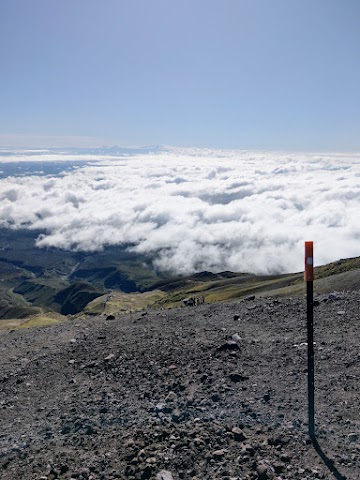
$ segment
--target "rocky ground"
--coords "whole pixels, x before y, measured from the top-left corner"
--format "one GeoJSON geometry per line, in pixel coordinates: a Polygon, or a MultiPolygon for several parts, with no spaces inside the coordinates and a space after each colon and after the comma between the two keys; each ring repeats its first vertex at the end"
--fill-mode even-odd
{"type": "Polygon", "coordinates": [[[316,402],[316,428],[318,444],[312,445],[307,438],[307,374],[306,307],[304,299],[259,299],[160,311],[151,311],[108,319],[98,317],[84,321],[74,320],[52,327],[2,332],[0,336],[0,478],[5,479],[155,479],[159,480],[196,479],[251,480],[260,479],[360,479],[360,414],[359,410],[360,334],[360,295],[354,291],[321,298],[315,308],[316,402]]]}

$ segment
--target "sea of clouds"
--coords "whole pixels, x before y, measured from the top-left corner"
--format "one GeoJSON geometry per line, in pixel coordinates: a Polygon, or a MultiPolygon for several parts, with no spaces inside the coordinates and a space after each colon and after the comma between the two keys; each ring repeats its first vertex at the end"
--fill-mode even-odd
{"type": "MultiPolygon", "coordinates": [[[[201,270],[220,271],[226,270],[260,273],[283,273],[303,270],[303,249],[305,240],[314,240],[316,266],[336,260],[360,255],[360,154],[322,154],[271,152],[215,151],[204,149],[167,149],[152,153],[133,155],[75,155],[48,152],[38,156],[31,155],[32,159],[58,162],[84,159],[84,164],[72,171],[65,170],[61,175],[43,175],[9,176],[0,180],[0,227],[38,229],[44,231],[37,239],[38,247],[57,247],[93,251],[112,245],[125,244],[134,251],[152,256],[155,268],[186,274],[201,270]]],[[[28,161],[30,157],[25,151],[2,158],[2,162],[28,161]]]]}

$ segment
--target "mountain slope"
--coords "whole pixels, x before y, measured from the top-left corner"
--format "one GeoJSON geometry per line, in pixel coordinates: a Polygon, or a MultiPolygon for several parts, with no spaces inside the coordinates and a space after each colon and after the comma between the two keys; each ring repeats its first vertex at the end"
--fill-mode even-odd
{"type": "MultiPolygon", "coordinates": [[[[143,309],[149,307],[171,307],[183,305],[184,298],[194,297],[209,303],[245,297],[251,295],[263,296],[276,295],[304,295],[305,287],[302,273],[261,276],[247,273],[221,272],[201,272],[183,277],[156,272],[152,267],[151,259],[128,251],[126,246],[110,247],[100,252],[76,252],[57,249],[40,249],[36,247],[35,240],[39,232],[33,231],[0,229],[0,318],[21,318],[41,312],[53,311],[66,315],[80,313],[91,303],[86,311],[96,313],[108,311],[114,312],[116,305],[123,311],[143,309]]],[[[315,268],[315,292],[324,293],[333,290],[358,290],[360,283],[360,257],[349,259],[343,259],[324,266],[315,268]]]]}

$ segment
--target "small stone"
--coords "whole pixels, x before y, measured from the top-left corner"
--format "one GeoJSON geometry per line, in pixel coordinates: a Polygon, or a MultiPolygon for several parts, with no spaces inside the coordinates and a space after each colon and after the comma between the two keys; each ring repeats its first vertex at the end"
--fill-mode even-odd
{"type": "Polygon", "coordinates": [[[269,478],[267,473],[268,471],[267,467],[263,464],[258,464],[256,468],[256,470],[258,477],[259,480],[266,480],[269,478]]]}
{"type": "Polygon", "coordinates": [[[148,465],[142,470],[141,479],[142,480],[147,480],[151,478],[152,476],[153,468],[149,465],[148,465]]]}
{"type": "Polygon", "coordinates": [[[214,402],[219,402],[221,400],[221,396],[218,394],[216,393],[211,396],[211,400],[214,402]]]}
{"type": "Polygon", "coordinates": [[[124,443],[124,446],[128,448],[131,447],[133,447],[135,444],[135,442],[133,438],[131,438],[127,439],[124,443]]]}
{"type": "Polygon", "coordinates": [[[280,460],[286,463],[289,463],[291,458],[290,459],[290,455],[287,453],[283,453],[282,455],[281,453],[280,460]]]}
{"type": "Polygon", "coordinates": [[[243,432],[240,428],[236,427],[233,427],[231,431],[233,433],[235,441],[244,441],[246,438],[245,434],[243,432]]]}
{"type": "Polygon", "coordinates": [[[276,474],[280,474],[281,473],[285,470],[285,466],[284,464],[280,462],[275,462],[277,463],[274,463],[273,467],[276,474]]]}
{"type": "Polygon", "coordinates": [[[156,480],[174,480],[173,476],[171,472],[167,470],[161,470],[156,476],[156,480]]]}
{"type": "Polygon", "coordinates": [[[343,310],[339,310],[338,312],[337,310],[337,315],[341,316],[345,314],[345,311],[343,310]]]}
{"type": "Polygon", "coordinates": [[[166,403],[158,403],[155,407],[155,411],[158,412],[162,412],[164,409],[166,405],[164,404],[166,403]]]}
{"type": "Polygon", "coordinates": [[[180,410],[179,409],[175,409],[172,413],[171,418],[173,422],[177,423],[181,420],[182,416],[182,414],[180,410]]]}
{"type": "Polygon", "coordinates": [[[115,354],[109,354],[108,356],[104,358],[105,361],[109,361],[115,357],[115,354]]]}
{"type": "Polygon", "coordinates": [[[238,315],[234,315],[234,321],[236,321],[240,320],[240,316],[238,315]]]}
{"type": "Polygon", "coordinates": [[[359,439],[359,435],[356,433],[350,433],[347,437],[350,442],[355,442],[359,439]]]}
{"type": "Polygon", "coordinates": [[[246,299],[243,300],[247,301],[251,301],[255,300],[255,295],[250,295],[244,298],[246,299]]]}
{"type": "Polygon", "coordinates": [[[263,397],[263,398],[265,402],[269,402],[270,400],[270,395],[269,394],[265,394],[263,397]]]}
{"type": "Polygon", "coordinates": [[[167,402],[173,402],[177,400],[177,396],[175,392],[171,391],[170,391],[166,397],[165,400],[167,402]]]}
{"type": "Polygon", "coordinates": [[[115,316],[111,314],[107,316],[106,319],[107,320],[114,320],[115,318],[115,316]]]}
{"type": "Polygon", "coordinates": [[[85,428],[85,433],[88,435],[92,435],[96,433],[96,431],[91,425],[87,425],[85,428]]]}
{"type": "Polygon", "coordinates": [[[224,456],[225,452],[225,450],[224,449],[220,449],[218,450],[217,450],[213,452],[212,451],[212,455],[213,457],[218,459],[224,456]]]}

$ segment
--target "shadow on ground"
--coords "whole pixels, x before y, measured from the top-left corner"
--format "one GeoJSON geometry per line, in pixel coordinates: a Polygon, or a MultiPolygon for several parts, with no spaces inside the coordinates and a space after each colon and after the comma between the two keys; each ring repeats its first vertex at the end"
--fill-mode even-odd
{"type": "Polygon", "coordinates": [[[322,449],[316,438],[312,439],[312,443],[316,451],[326,466],[329,470],[334,476],[337,480],[346,480],[346,476],[342,475],[334,465],[334,461],[327,456],[322,449]]]}

